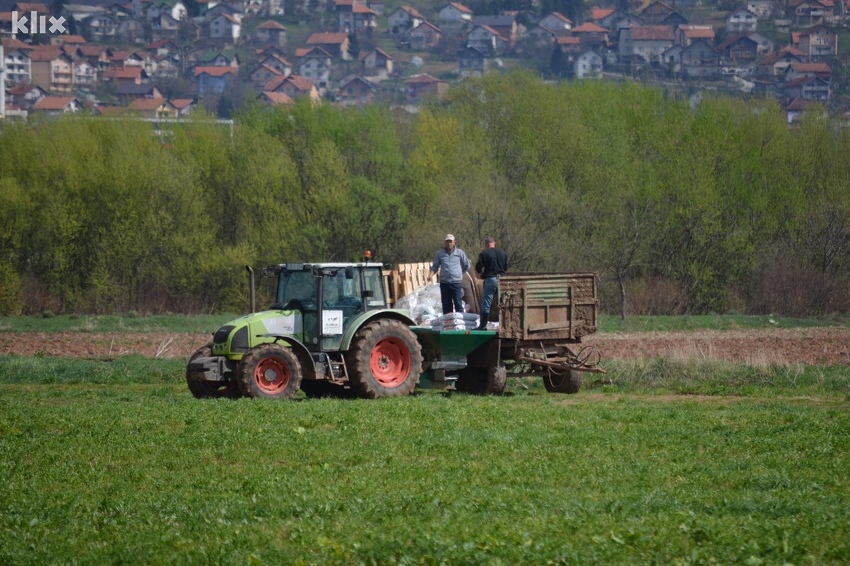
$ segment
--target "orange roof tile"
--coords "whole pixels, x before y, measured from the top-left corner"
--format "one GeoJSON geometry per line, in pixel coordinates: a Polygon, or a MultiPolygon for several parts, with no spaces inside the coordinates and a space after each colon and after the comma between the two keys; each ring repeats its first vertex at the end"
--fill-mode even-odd
{"type": "Polygon", "coordinates": [[[199,76],[202,74],[206,74],[215,77],[221,77],[228,74],[238,75],[238,70],[235,68],[227,66],[197,66],[195,69],[195,76],[199,76]]]}
{"type": "Polygon", "coordinates": [[[33,107],[34,110],[64,110],[76,98],[70,97],[45,96],[36,103],[33,107]]]}

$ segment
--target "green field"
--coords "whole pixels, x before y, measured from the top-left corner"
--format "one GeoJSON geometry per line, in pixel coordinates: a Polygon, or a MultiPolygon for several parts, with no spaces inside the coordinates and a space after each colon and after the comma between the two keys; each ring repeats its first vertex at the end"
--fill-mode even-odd
{"type": "Polygon", "coordinates": [[[752,368],[735,364],[651,361],[608,364],[609,375],[588,378],[582,392],[575,396],[548,395],[538,381],[510,379],[505,397],[479,397],[436,392],[385,400],[298,399],[292,402],[200,401],[192,398],[182,382],[183,362],[127,356],[110,361],[0,357],[0,564],[110,563],[203,564],[847,564],[850,555],[850,374],[844,367],[752,368]]]}

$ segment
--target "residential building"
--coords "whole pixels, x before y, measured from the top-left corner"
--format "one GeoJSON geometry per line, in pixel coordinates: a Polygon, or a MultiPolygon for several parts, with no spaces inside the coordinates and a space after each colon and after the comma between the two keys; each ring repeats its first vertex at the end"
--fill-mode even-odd
{"type": "Polygon", "coordinates": [[[438,45],[442,37],[443,33],[441,29],[428,22],[423,22],[408,32],[411,48],[417,50],[430,49],[438,45]]]}
{"type": "Polygon", "coordinates": [[[30,51],[32,83],[39,86],[52,93],[72,93],[74,82],[74,65],[70,57],[57,47],[53,46],[37,46],[30,51]]]}
{"type": "Polygon", "coordinates": [[[21,83],[32,83],[31,59],[30,54],[32,46],[14,39],[7,39],[2,42],[2,48],[4,49],[5,55],[0,62],[0,65],[5,64],[5,85],[9,87],[21,83]]]}
{"type": "Polygon", "coordinates": [[[377,14],[365,5],[355,0],[336,0],[335,7],[338,29],[342,30],[347,33],[353,33],[364,29],[377,27],[376,20],[377,14]]]}
{"type": "Polygon", "coordinates": [[[411,29],[426,21],[426,18],[414,8],[407,6],[402,6],[391,12],[387,17],[389,31],[394,35],[402,35],[411,29]]]}
{"type": "Polygon", "coordinates": [[[599,54],[589,49],[577,57],[573,65],[573,76],[577,79],[601,78],[603,67],[603,59],[599,54]]]}
{"type": "Polygon", "coordinates": [[[330,54],[321,47],[313,47],[301,56],[297,68],[297,74],[312,81],[318,91],[320,96],[324,96],[327,92],[330,86],[330,76],[332,65],[332,58],[330,54]]]}
{"type": "Polygon", "coordinates": [[[449,86],[448,82],[436,78],[427,74],[417,74],[405,81],[406,96],[408,103],[417,104],[424,99],[433,97],[440,98],[445,97],[448,92],[449,86]]]}
{"type": "Polygon", "coordinates": [[[241,22],[240,17],[236,14],[223,13],[210,21],[209,27],[210,39],[221,39],[229,43],[236,43],[239,39],[241,35],[241,22]]]}
{"type": "Polygon", "coordinates": [[[164,98],[140,98],[132,101],[128,106],[128,110],[144,117],[157,119],[170,118],[177,118],[179,114],[178,109],[169,101],[164,98]]]}
{"type": "Polygon", "coordinates": [[[814,61],[821,59],[838,55],[838,34],[823,24],[818,24],[800,32],[795,37],[794,47],[804,54],[807,59],[814,61]]]}
{"type": "Polygon", "coordinates": [[[287,41],[287,28],[281,24],[272,20],[268,20],[256,27],[254,34],[257,41],[265,45],[271,45],[284,46],[287,41]]]}
{"type": "Polygon", "coordinates": [[[306,43],[308,47],[321,47],[334,58],[338,57],[346,61],[352,58],[349,52],[349,40],[347,34],[342,32],[320,32],[311,34],[308,38],[306,43]]]}
{"type": "Polygon", "coordinates": [[[748,10],[737,10],[728,15],[725,23],[727,34],[733,35],[740,34],[747,34],[756,31],[758,21],[757,16],[748,10]]]}
{"type": "Polygon", "coordinates": [[[45,96],[33,105],[32,110],[50,115],[56,115],[66,113],[74,113],[83,110],[84,106],[77,98],[69,96],[45,96]]]}
{"type": "Polygon", "coordinates": [[[196,66],[194,70],[195,76],[197,83],[197,89],[199,94],[221,94],[225,89],[229,82],[238,78],[238,70],[229,66],[196,66]]]}
{"type": "Polygon", "coordinates": [[[394,61],[393,57],[381,49],[377,48],[371,51],[361,53],[360,58],[363,74],[367,77],[373,77],[381,79],[386,79],[392,74],[394,66],[394,61]]]}
{"type": "Polygon", "coordinates": [[[481,77],[487,69],[488,65],[488,61],[487,54],[473,47],[467,47],[459,52],[459,72],[462,77],[481,77]]]}
{"type": "Polygon", "coordinates": [[[374,84],[363,78],[357,75],[349,75],[340,82],[338,93],[338,102],[347,106],[361,106],[372,103],[377,90],[374,84]]]}
{"type": "Polygon", "coordinates": [[[437,14],[437,19],[442,27],[446,27],[452,29],[457,29],[471,22],[473,17],[473,11],[459,2],[451,2],[438,9],[437,14]]]}

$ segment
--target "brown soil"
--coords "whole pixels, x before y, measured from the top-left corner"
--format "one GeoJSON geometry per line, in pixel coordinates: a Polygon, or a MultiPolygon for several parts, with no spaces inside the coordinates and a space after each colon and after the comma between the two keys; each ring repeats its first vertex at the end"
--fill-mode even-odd
{"type": "MultiPolygon", "coordinates": [[[[850,328],[826,328],[738,330],[734,331],[709,331],[618,333],[597,334],[585,339],[584,343],[598,348],[604,360],[662,357],[680,359],[704,358],[746,362],[759,365],[770,364],[794,364],[825,365],[850,363],[850,328]]],[[[125,333],[67,333],[5,333],[0,336],[0,354],[32,355],[42,353],[46,356],[100,358],[131,354],[139,354],[149,357],[188,359],[191,354],[210,340],[209,334],[125,333]]]]}

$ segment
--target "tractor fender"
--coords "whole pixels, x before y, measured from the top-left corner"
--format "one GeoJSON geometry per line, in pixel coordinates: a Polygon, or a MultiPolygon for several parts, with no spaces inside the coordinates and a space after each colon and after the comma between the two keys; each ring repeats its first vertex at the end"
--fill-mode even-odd
{"type": "Polygon", "coordinates": [[[349,350],[352,339],[362,326],[375,320],[384,319],[389,319],[398,320],[409,326],[415,326],[416,322],[409,316],[409,311],[405,310],[391,309],[383,309],[369,311],[360,315],[353,320],[344,334],[339,349],[342,353],[349,350]]]}
{"type": "Polygon", "coordinates": [[[302,378],[311,379],[316,379],[316,371],[314,362],[311,353],[303,343],[290,335],[269,333],[261,336],[265,338],[271,338],[273,343],[279,343],[282,345],[290,347],[296,355],[301,365],[303,375],[302,378]]]}

